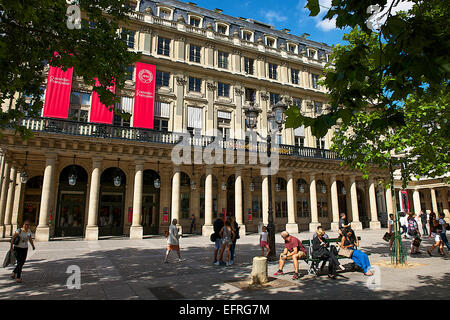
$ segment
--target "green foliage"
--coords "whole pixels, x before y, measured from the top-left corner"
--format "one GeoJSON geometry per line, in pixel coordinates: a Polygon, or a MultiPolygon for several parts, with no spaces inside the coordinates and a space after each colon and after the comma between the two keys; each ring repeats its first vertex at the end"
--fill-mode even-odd
{"type": "MultiPolygon", "coordinates": [[[[438,176],[448,172],[449,118],[449,70],[450,34],[449,26],[450,8],[448,1],[436,0],[421,1],[415,0],[413,8],[407,13],[388,14],[386,21],[382,26],[380,32],[373,32],[367,28],[366,23],[371,14],[367,12],[368,6],[378,4],[383,8],[403,1],[399,0],[389,3],[385,0],[332,0],[332,6],[323,19],[337,18],[337,27],[349,27],[353,29],[343,37],[349,44],[334,46],[331,58],[332,64],[328,65],[320,82],[328,91],[329,107],[326,114],[315,119],[301,115],[297,107],[288,108],[286,127],[311,126],[312,132],[316,137],[322,137],[331,128],[337,128],[333,141],[333,149],[346,159],[347,163],[362,170],[367,176],[369,163],[388,168],[389,163],[395,166],[402,164],[405,168],[405,182],[412,176],[438,176]],[[404,154],[402,159],[391,158],[390,151],[404,154]]],[[[308,0],[307,5],[313,15],[318,15],[318,0],[308,0]]]]}
{"type": "Polygon", "coordinates": [[[31,134],[19,125],[19,120],[25,116],[36,117],[43,106],[42,99],[46,79],[45,70],[47,63],[65,69],[74,66],[74,74],[82,78],[87,85],[94,85],[94,78],[97,77],[102,86],[93,88],[98,93],[103,104],[110,105],[117,101],[116,96],[106,89],[115,78],[116,91],[123,87],[126,77],[126,67],[138,60],[139,55],[128,50],[127,46],[118,32],[119,26],[126,27],[129,22],[128,15],[131,12],[126,0],[88,0],[80,1],[82,18],[94,24],[83,24],[81,29],[69,29],[67,25],[66,0],[29,0],[25,1],[9,0],[0,0],[0,63],[2,72],[0,74],[0,103],[6,107],[0,113],[0,129],[10,125],[25,138],[31,134]],[[12,97],[16,97],[16,110],[10,108],[9,102],[12,97]],[[59,53],[61,57],[53,58],[55,51],[59,53]],[[25,97],[31,98],[31,103],[27,103],[25,97]]]}

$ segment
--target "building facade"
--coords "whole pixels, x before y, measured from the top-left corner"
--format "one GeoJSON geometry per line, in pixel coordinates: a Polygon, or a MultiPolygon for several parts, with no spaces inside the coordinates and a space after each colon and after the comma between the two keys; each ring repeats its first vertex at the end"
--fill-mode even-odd
{"type": "Polygon", "coordinates": [[[339,212],[346,212],[355,229],[377,228],[386,223],[387,212],[392,212],[389,190],[377,182],[388,177],[386,170],[372,168],[370,180],[363,180],[360,172],[341,165],[342,160],[329,150],[333,129],[322,140],[312,136],[310,128],[284,129],[274,135],[274,151],[279,157],[279,170],[270,176],[261,173],[260,167],[249,160],[256,151],[250,149],[243,108],[253,102],[261,111],[256,129],[262,138],[251,142],[257,150],[264,150],[269,124],[267,116],[280,98],[299,108],[303,114],[316,116],[328,111],[325,90],[317,82],[331,54],[330,46],[290,34],[288,29],[276,30],[271,26],[254,20],[227,16],[219,10],[206,10],[193,4],[172,0],[156,1],[136,1],[131,23],[121,30],[130,49],[142,53],[141,62],[156,65],[156,93],[154,130],[133,128],[134,66],[130,66],[131,76],[120,94],[121,102],[117,107],[130,116],[129,120],[115,116],[112,126],[88,122],[93,89],[74,76],[68,120],[44,118],[22,120],[23,124],[34,131],[33,139],[23,140],[11,130],[5,129],[1,138],[0,236],[9,236],[16,226],[28,218],[36,225],[36,240],[47,241],[52,237],[83,237],[90,240],[105,236],[128,235],[132,238],[141,238],[145,235],[162,233],[176,217],[185,233],[189,228],[191,215],[196,216],[197,230],[207,237],[212,231],[212,223],[219,213],[235,216],[242,234],[257,231],[259,223],[268,224],[268,193],[272,192],[274,221],[277,231],[315,230],[318,225],[337,230],[339,212]],[[219,145],[225,153],[231,149],[231,161],[208,164],[195,157],[195,150],[203,150],[220,135],[219,145]],[[194,163],[174,164],[172,153],[184,131],[190,136],[183,139],[193,150],[188,152],[194,163]],[[239,151],[244,155],[244,161],[238,161],[239,151]],[[25,171],[28,178],[26,183],[21,183],[25,171]],[[268,187],[268,178],[272,180],[272,191],[268,187]]]}

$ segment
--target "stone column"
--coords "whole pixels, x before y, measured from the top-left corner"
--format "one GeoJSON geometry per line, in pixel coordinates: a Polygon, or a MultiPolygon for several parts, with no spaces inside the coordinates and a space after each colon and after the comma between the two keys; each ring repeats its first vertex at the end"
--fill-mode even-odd
{"type": "Polygon", "coordinates": [[[51,189],[54,175],[56,159],[56,154],[47,155],[42,189],[41,201],[40,206],[39,223],[36,229],[35,237],[36,241],[49,241],[50,229],[48,223],[48,217],[51,204],[51,189]]]}
{"type": "Polygon", "coordinates": [[[93,158],[89,198],[88,223],[86,227],[85,236],[85,240],[98,240],[99,229],[98,228],[98,213],[100,193],[100,183],[102,164],[102,158],[93,158]]]}
{"type": "Polygon", "coordinates": [[[1,191],[2,186],[3,182],[3,178],[5,166],[6,160],[6,151],[2,149],[0,149],[0,156],[1,160],[0,169],[0,193],[1,191]]]}
{"type": "Polygon", "coordinates": [[[130,239],[143,239],[143,227],[141,222],[142,218],[142,206],[143,184],[143,161],[136,161],[135,174],[134,185],[133,208],[133,212],[132,225],[130,229],[130,239]]]}
{"type": "Polygon", "coordinates": [[[22,196],[23,186],[20,179],[20,172],[17,172],[16,179],[17,184],[16,185],[14,198],[14,202],[12,216],[11,222],[13,232],[17,229],[18,225],[19,212],[20,210],[22,196]]]}
{"type": "Polygon", "coordinates": [[[436,215],[438,214],[438,207],[437,203],[436,192],[434,188],[431,188],[430,191],[431,195],[432,209],[433,212],[437,214],[436,215]]]}
{"type": "MultiPolygon", "coordinates": [[[[448,201],[448,187],[445,187],[441,190],[440,195],[441,193],[441,198],[443,206],[443,213],[445,214],[446,218],[450,218],[450,215],[448,201]]],[[[419,202],[420,204],[420,201],[419,202]]]]}
{"type": "Polygon", "coordinates": [[[381,224],[378,220],[378,218],[377,207],[376,202],[375,183],[373,179],[369,179],[369,202],[371,217],[370,225],[370,229],[381,229],[381,224]]]}
{"type": "Polygon", "coordinates": [[[262,185],[262,209],[263,219],[263,223],[266,227],[268,224],[268,200],[269,196],[268,181],[268,176],[263,176],[262,185]]]}
{"type": "Polygon", "coordinates": [[[246,234],[245,224],[243,222],[243,213],[242,192],[242,182],[241,169],[237,167],[235,175],[235,215],[236,221],[238,224],[240,228],[240,232],[239,233],[241,237],[244,237],[246,234]]]}
{"type": "Polygon", "coordinates": [[[356,185],[355,176],[350,176],[349,180],[350,184],[350,197],[351,201],[352,217],[351,226],[353,230],[362,230],[362,224],[359,220],[358,202],[357,197],[357,190],[356,185]]]}
{"type": "Polygon", "coordinates": [[[417,216],[419,215],[421,211],[420,194],[420,193],[418,189],[414,189],[416,190],[413,190],[413,196],[414,212],[417,216]]]}
{"type": "Polygon", "coordinates": [[[393,205],[392,201],[393,201],[392,197],[391,188],[389,187],[390,188],[386,188],[385,192],[386,206],[388,217],[389,220],[389,214],[394,214],[393,205]]]}
{"type": "Polygon", "coordinates": [[[178,223],[176,224],[180,231],[180,233],[182,233],[181,228],[182,228],[180,224],[180,199],[181,195],[180,190],[180,184],[181,174],[178,166],[173,170],[175,171],[172,180],[172,206],[171,217],[169,221],[169,224],[171,224],[173,219],[177,219],[178,223]]]}
{"type": "Polygon", "coordinates": [[[213,231],[212,221],[213,217],[213,188],[212,179],[213,181],[212,173],[212,169],[208,166],[206,170],[205,187],[205,220],[204,224],[202,228],[202,235],[205,236],[210,236],[210,235],[213,231]]]}
{"type": "Polygon", "coordinates": [[[0,196],[0,237],[4,238],[5,230],[5,226],[4,224],[6,208],[7,201],[7,197],[9,185],[9,180],[11,165],[11,163],[5,159],[5,165],[2,178],[2,184],[0,196]]]}
{"type": "Polygon", "coordinates": [[[311,221],[309,225],[309,228],[310,232],[315,232],[320,224],[318,220],[317,196],[315,175],[314,174],[310,174],[310,197],[311,217],[311,221]]]}
{"type": "Polygon", "coordinates": [[[333,231],[337,231],[339,227],[339,204],[338,195],[337,184],[336,175],[331,175],[330,178],[331,203],[332,215],[333,219],[331,225],[331,230],[333,231]]]}
{"type": "Polygon", "coordinates": [[[288,216],[288,222],[286,225],[286,231],[290,233],[290,234],[297,233],[298,233],[298,225],[295,220],[295,195],[294,180],[292,171],[287,172],[287,194],[288,216]]]}
{"type": "Polygon", "coordinates": [[[14,195],[16,183],[16,179],[17,171],[15,167],[12,167],[10,173],[10,182],[8,190],[7,199],[7,203],[5,211],[5,234],[4,236],[8,237],[12,235],[11,233],[12,231],[12,223],[11,225],[12,216],[14,201],[14,195]]]}

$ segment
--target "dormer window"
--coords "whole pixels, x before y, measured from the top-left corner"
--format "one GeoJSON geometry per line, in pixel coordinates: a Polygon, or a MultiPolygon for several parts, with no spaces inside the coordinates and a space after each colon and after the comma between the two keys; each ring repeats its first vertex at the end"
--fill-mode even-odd
{"type": "Polygon", "coordinates": [[[242,36],[243,40],[251,42],[249,41],[252,41],[253,35],[253,33],[248,31],[243,31],[242,36]]]}
{"type": "Polygon", "coordinates": [[[297,52],[297,45],[293,44],[290,44],[289,42],[288,47],[288,51],[294,54],[297,52]]]}
{"type": "Polygon", "coordinates": [[[168,20],[171,20],[172,18],[172,10],[168,8],[165,8],[159,7],[159,12],[158,16],[161,18],[168,20]]]}
{"type": "Polygon", "coordinates": [[[189,25],[196,27],[201,27],[201,20],[203,20],[199,17],[195,16],[189,16],[189,25]]]}
{"type": "Polygon", "coordinates": [[[312,49],[308,49],[308,57],[313,59],[317,59],[317,51],[312,49]]]}
{"type": "Polygon", "coordinates": [[[275,48],[275,43],[276,43],[275,39],[270,37],[266,37],[266,45],[270,47],[275,48]]]}
{"type": "Polygon", "coordinates": [[[227,35],[228,33],[228,26],[223,24],[217,24],[217,32],[221,34],[227,35]]]}

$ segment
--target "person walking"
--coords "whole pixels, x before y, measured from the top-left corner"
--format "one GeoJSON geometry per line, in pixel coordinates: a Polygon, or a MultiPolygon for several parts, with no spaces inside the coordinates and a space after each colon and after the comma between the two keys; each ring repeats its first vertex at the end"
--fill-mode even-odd
{"type": "Polygon", "coordinates": [[[439,247],[440,255],[443,256],[444,254],[443,247],[443,243],[440,235],[441,233],[441,226],[436,218],[435,212],[431,212],[430,215],[429,226],[430,230],[430,234],[428,238],[433,237],[435,242],[432,246],[427,252],[432,257],[432,253],[436,247],[439,247]]]}
{"type": "Polygon", "coordinates": [[[167,248],[164,263],[168,263],[168,257],[170,252],[172,251],[176,251],[178,255],[178,262],[182,261],[180,252],[179,241],[180,236],[178,232],[178,228],[176,227],[177,223],[177,219],[173,219],[171,224],[169,228],[169,231],[167,243],[167,248]]]}
{"type": "Polygon", "coordinates": [[[214,233],[213,234],[214,239],[211,239],[215,242],[214,251],[214,260],[213,264],[218,265],[220,265],[220,261],[217,260],[217,255],[222,246],[222,240],[220,235],[220,231],[221,231],[224,225],[224,221],[223,220],[224,216],[223,213],[220,213],[218,218],[214,221],[213,226],[214,233]]]}
{"type": "Polygon", "coordinates": [[[439,219],[438,221],[441,228],[440,236],[443,243],[447,248],[450,252],[450,246],[446,235],[446,231],[448,227],[448,223],[444,220],[445,216],[444,212],[439,214],[439,219]]]}
{"type": "Polygon", "coordinates": [[[234,264],[234,258],[236,245],[237,239],[241,238],[240,237],[239,232],[240,227],[236,221],[235,216],[230,216],[230,219],[231,225],[235,234],[235,236],[230,248],[230,252],[231,256],[230,261],[230,265],[234,264]]]}
{"type": "Polygon", "coordinates": [[[26,220],[21,228],[17,229],[14,234],[11,240],[10,250],[11,254],[14,254],[17,260],[17,264],[11,276],[12,279],[16,279],[16,282],[21,283],[22,281],[22,269],[26,260],[28,249],[28,243],[29,241],[34,251],[35,250],[35,246],[33,242],[30,227],[30,221],[26,220]],[[16,238],[19,237],[19,241],[17,243],[16,238]]]}
{"type": "Polygon", "coordinates": [[[191,215],[191,219],[190,232],[188,233],[192,234],[193,232],[196,233],[196,218],[194,214],[191,215]]]}
{"type": "Polygon", "coordinates": [[[408,216],[408,224],[407,233],[408,237],[412,240],[411,243],[411,254],[419,254],[419,247],[414,245],[415,243],[415,239],[418,238],[420,239],[421,236],[419,230],[418,224],[415,218],[415,214],[411,212],[410,212],[408,216]]]}
{"type": "Polygon", "coordinates": [[[394,231],[395,227],[394,216],[393,214],[389,214],[389,219],[390,217],[388,224],[389,229],[388,230],[390,237],[389,246],[391,252],[394,240],[394,231]]]}
{"type": "Polygon", "coordinates": [[[226,265],[229,266],[231,265],[230,260],[231,262],[230,252],[231,246],[236,235],[234,229],[232,228],[231,219],[226,219],[225,223],[220,232],[220,234],[222,241],[222,245],[219,256],[219,261],[222,261],[224,252],[226,249],[226,265]]]}
{"type": "Polygon", "coordinates": [[[427,223],[428,217],[427,213],[423,210],[421,210],[419,217],[420,217],[422,225],[423,234],[424,236],[428,236],[427,223]]]}

